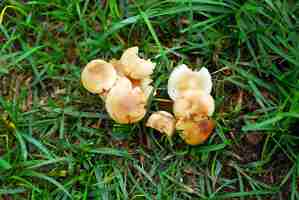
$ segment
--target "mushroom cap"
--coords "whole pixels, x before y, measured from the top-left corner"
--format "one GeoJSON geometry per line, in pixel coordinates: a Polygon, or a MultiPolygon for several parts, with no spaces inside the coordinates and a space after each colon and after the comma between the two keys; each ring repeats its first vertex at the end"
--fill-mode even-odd
{"type": "Polygon", "coordinates": [[[149,60],[147,60],[143,59],[138,56],[138,47],[132,47],[126,50],[125,50],[120,59],[120,63],[117,65],[117,69],[127,76],[133,79],[143,79],[150,76],[152,74],[155,67],[155,63],[153,63],[149,60]]]}
{"type": "Polygon", "coordinates": [[[101,94],[106,92],[111,89],[112,85],[113,86],[117,79],[117,75],[116,71],[113,66],[109,63],[105,62],[104,60],[96,59],[97,60],[93,60],[86,65],[83,70],[81,74],[81,81],[83,85],[89,92],[101,94]]]}
{"type": "Polygon", "coordinates": [[[122,64],[121,64],[120,60],[114,59],[114,58],[110,60],[109,63],[112,64],[116,71],[119,76],[125,76],[124,71],[125,66],[122,64]]]}
{"type": "MultiPolygon", "coordinates": [[[[150,84],[154,81],[153,80],[149,78],[145,78],[143,79],[142,79],[140,83],[140,87],[144,93],[146,97],[147,100],[153,92],[154,91],[154,87],[150,84]]],[[[154,94],[152,95],[155,95],[155,91],[154,94]]]]}
{"type": "Polygon", "coordinates": [[[168,84],[168,93],[171,99],[174,100],[181,96],[183,92],[187,91],[188,90],[199,90],[204,92],[210,94],[212,89],[212,81],[211,76],[207,68],[203,67],[198,71],[193,71],[184,64],[177,66],[172,72],[169,77],[168,84]]]}
{"type": "Polygon", "coordinates": [[[158,111],[151,114],[151,115],[147,121],[146,126],[149,127],[153,128],[157,130],[162,133],[164,133],[169,137],[171,137],[173,135],[175,128],[175,123],[176,121],[172,114],[169,113],[165,111],[158,111]]]}
{"type": "MultiPolygon", "coordinates": [[[[148,99],[153,91],[154,91],[154,87],[150,84],[154,81],[151,78],[147,77],[148,78],[140,79],[129,79],[131,82],[133,86],[133,88],[135,87],[139,87],[144,93],[146,97],[146,99],[148,99]]],[[[152,94],[155,95],[155,94],[156,93],[152,94]]]]}
{"type": "Polygon", "coordinates": [[[205,142],[210,135],[212,133],[215,126],[213,121],[210,119],[205,119],[198,122],[193,121],[189,120],[178,120],[176,124],[176,129],[182,131],[180,135],[184,141],[188,144],[193,145],[197,145],[202,143],[205,142]]]}
{"type": "Polygon", "coordinates": [[[130,80],[125,77],[120,77],[112,88],[107,95],[105,103],[106,109],[108,113],[112,119],[119,123],[125,124],[132,123],[136,122],[140,120],[145,116],[146,112],[145,105],[146,107],[146,98],[142,90],[138,87],[133,88],[130,80]]]}
{"type": "Polygon", "coordinates": [[[176,101],[174,101],[173,110],[174,113],[177,118],[181,118],[192,119],[196,121],[197,121],[212,115],[215,109],[215,105],[213,97],[209,94],[205,93],[201,91],[200,91],[191,90],[184,92],[181,97],[176,99],[176,101]]]}

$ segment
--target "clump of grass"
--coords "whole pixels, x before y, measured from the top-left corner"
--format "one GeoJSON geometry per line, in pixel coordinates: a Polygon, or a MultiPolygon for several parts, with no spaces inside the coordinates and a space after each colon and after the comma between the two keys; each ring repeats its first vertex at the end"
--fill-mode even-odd
{"type": "Polygon", "coordinates": [[[0,3],[0,192],[0,198],[25,199],[213,199],[298,199],[299,159],[298,155],[299,81],[299,46],[298,33],[299,5],[298,1],[272,0],[259,1],[255,0],[178,0],[174,1],[148,0],[75,1],[69,0],[57,0],[25,1],[5,0],[0,3]],[[214,85],[213,94],[216,98],[217,111],[215,115],[217,126],[214,133],[205,144],[194,147],[186,146],[178,136],[171,141],[144,127],[144,122],[129,126],[117,125],[108,118],[98,97],[88,93],[80,84],[80,71],[90,59],[101,58],[107,59],[119,56],[123,49],[137,44],[143,53],[158,63],[154,76],[158,94],[152,100],[148,109],[150,113],[161,107],[169,108],[166,91],[167,78],[173,67],[183,62],[195,68],[206,66],[213,74],[214,85]]]}

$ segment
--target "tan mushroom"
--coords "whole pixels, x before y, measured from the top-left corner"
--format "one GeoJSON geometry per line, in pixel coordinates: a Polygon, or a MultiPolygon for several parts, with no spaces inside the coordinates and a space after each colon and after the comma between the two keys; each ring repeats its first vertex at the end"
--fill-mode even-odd
{"type": "Polygon", "coordinates": [[[138,87],[143,91],[146,97],[147,100],[153,92],[153,95],[155,95],[154,88],[151,84],[153,81],[153,80],[149,78],[144,78],[146,79],[139,79],[141,80],[133,79],[128,79],[131,81],[133,88],[138,87]]]}
{"type": "Polygon", "coordinates": [[[210,119],[204,119],[200,121],[197,122],[189,120],[183,120],[178,120],[176,124],[176,129],[181,131],[180,135],[184,141],[188,144],[193,145],[197,145],[202,143],[205,142],[213,131],[214,127],[215,127],[214,122],[210,119]]]}
{"type": "Polygon", "coordinates": [[[104,60],[96,59],[97,60],[93,60],[86,65],[81,74],[81,81],[83,85],[88,91],[92,93],[103,94],[110,90],[112,86],[113,86],[117,79],[117,75],[116,71],[113,66],[109,63],[105,62],[104,60]]]}
{"type": "Polygon", "coordinates": [[[137,122],[143,118],[146,112],[145,105],[146,107],[146,97],[142,90],[138,87],[133,88],[132,84],[128,78],[124,77],[120,77],[112,88],[107,95],[105,102],[106,104],[106,109],[108,113],[112,119],[119,123],[125,124],[137,122]]]}
{"type": "Polygon", "coordinates": [[[147,98],[148,99],[151,94],[155,95],[154,91],[154,87],[151,85],[153,81],[150,77],[151,76],[144,76],[144,78],[139,79],[135,79],[125,74],[124,71],[126,71],[126,66],[122,64],[119,60],[112,59],[110,62],[114,67],[119,75],[122,76],[126,76],[132,83],[134,88],[135,87],[140,87],[145,94],[145,95],[147,98]]]}
{"type": "Polygon", "coordinates": [[[154,87],[150,84],[152,84],[153,80],[149,78],[144,78],[146,79],[142,79],[140,83],[140,87],[144,93],[147,99],[149,98],[152,93],[153,93],[153,96],[155,96],[155,94],[154,87]]]}
{"type": "MultiPolygon", "coordinates": [[[[119,76],[126,76],[124,73],[125,69],[124,71],[125,66],[121,64],[120,60],[114,59],[112,59],[108,62],[111,64],[112,64],[116,71],[119,76]]],[[[126,77],[129,78],[131,77],[126,77]]]]}
{"type": "Polygon", "coordinates": [[[202,68],[198,71],[193,71],[184,64],[177,66],[172,72],[169,77],[168,84],[168,93],[171,99],[175,101],[178,98],[185,92],[189,90],[199,91],[203,91],[205,93],[210,94],[212,89],[212,83],[211,76],[208,70],[204,67],[202,68]]]}
{"type": "Polygon", "coordinates": [[[118,64],[117,62],[116,65],[116,69],[132,79],[143,79],[148,77],[152,74],[155,67],[155,63],[153,63],[149,60],[147,60],[143,59],[138,56],[138,47],[132,47],[126,50],[125,50],[121,57],[118,64]]]}
{"type": "Polygon", "coordinates": [[[214,101],[213,97],[209,94],[199,91],[190,90],[185,92],[182,95],[174,101],[173,109],[174,115],[175,113],[176,118],[180,119],[182,118],[187,119],[191,119],[197,121],[212,115],[215,109],[214,101]]]}
{"type": "Polygon", "coordinates": [[[158,111],[151,114],[146,124],[146,126],[153,128],[157,130],[162,133],[164,133],[169,137],[171,137],[173,135],[175,128],[175,119],[172,114],[169,113],[165,111],[158,111]]]}

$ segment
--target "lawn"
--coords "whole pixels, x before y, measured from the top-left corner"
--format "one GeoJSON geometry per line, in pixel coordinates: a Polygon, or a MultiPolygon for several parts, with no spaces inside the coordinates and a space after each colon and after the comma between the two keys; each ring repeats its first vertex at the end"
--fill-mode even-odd
{"type": "Polygon", "coordinates": [[[299,4],[298,0],[0,0],[0,200],[43,199],[153,199],[254,200],[299,200],[299,4]],[[142,55],[157,63],[153,76],[156,93],[147,108],[149,114],[158,110],[173,111],[167,92],[167,78],[175,66],[184,63],[196,70],[204,66],[212,73],[213,85],[212,94],[216,102],[216,110],[213,116],[216,126],[215,130],[205,143],[195,146],[186,145],[177,133],[171,139],[145,126],[146,118],[139,123],[121,126],[110,119],[99,96],[89,93],[80,82],[80,75],[83,68],[90,60],[98,58],[106,59],[119,58],[124,50],[132,46],[138,46],[142,55]]]}

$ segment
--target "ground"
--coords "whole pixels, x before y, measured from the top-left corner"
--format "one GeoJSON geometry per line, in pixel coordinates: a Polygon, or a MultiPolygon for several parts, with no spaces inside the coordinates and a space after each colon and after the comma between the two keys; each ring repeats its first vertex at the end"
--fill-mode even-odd
{"type": "Polygon", "coordinates": [[[299,1],[293,0],[103,0],[1,0],[0,5],[0,199],[206,199],[274,200],[299,199],[299,60],[299,1]],[[170,139],[144,126],[145,120],[133,125],[118,125],[109,118],[99,97],[86,91],[80,83],[80,72],[87,62],[96,58],[110,59],[119,58],[123,50],[132,46],[138,46],[142,56],[152,59],[157,65],[153,77],[157,93],[148,107],[148,114],[161,109],[172,111],[166,89],[168,75],[176,65],[184,63],[197,70],[204,66],[211,72],[214,84],[212,94],[216,101],[216,111],[213,117],[216,127],[210,138],[204,144],[192,147],[185,144],[178,134],[170,139]]]}

